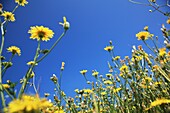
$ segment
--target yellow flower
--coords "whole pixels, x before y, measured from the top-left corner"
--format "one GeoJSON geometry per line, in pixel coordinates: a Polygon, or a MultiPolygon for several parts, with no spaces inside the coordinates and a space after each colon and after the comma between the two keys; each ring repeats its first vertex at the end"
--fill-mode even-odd
{"type": "Polygon", "coordinates": [[[26,6],[24,5],[28,4],[27,0],[15,0],[15,2],[19,4],[21,6],[26,6]]]}
{"type": "Polygon", "coordinates": [[[61,109],[54,112],[55,113],[65,113],[64,110],[61,109]]]}
{"type": "Polygon", "coordinates": [[[136,36],[138,39],[139,40],[147,40],[148,38],[149,36],[150,38],[150,33],[146,31],[142,31],[138,33],[137,32],[136,36]]]}
{"type": "Polygon", "coordinates": [[[21,51],[20,48],[19,48],[15,46],[12,46],[7,48],[8,52],[13,52],[11,53],[15,55],[16,54],[18,54],[19,57],[21,55],[21,51]]]}
{"type": "Polygon", "coordinates": [[[122,88],[115,88],[117,89],[113,89],[114,94],[115,93],[119,92],[122,88]]]}
{"type": "Polygon", "coordinates": [[[82,70],[79,72],[83,75],[85,75],[87,72],[87,70],[82,70]]]}
{"type": "Polygon", "coordinates": [[[110,52],[112,49],[113,51],[113,46],[107,46],[103,49],[110,52]]]}
{"type": "Polygon", "coordinates": [[[109,85],[113,84],[110,80],[106,80],[105,82],[104,80],[104,84],[109,84],[109,85]]]}
{"type": "Polygon", "coordinates": [[[166,48],[160,48],[159,51],[159,56],[164,56],[166,53],[166,48]]]}
{"type": "Polygon", "coordinates": [[[101,92],[102,97],[103,96],[107,94],[106,92],[101,92]]]}
{"type": "Polygon", "coordinates": [[[120,58],[120,56],[116,56],[113,60],[119,60],[120,58]]]}
{"type": "Polygon", "coordinates": [[[170,24],[170,18],[167,18],[169,19],[165,22],[168,24],[170,24]]]}
{"type": "Polygon", "coordinates": [[[108,78],[112,76],[114,76],[110,73],[106,74],[106,75],[108,78]]]}
{"type": "Polygon", "coordinates": [[[39,40],[43,41],[47,41],[51,39],[49,38],[52,38],[54,34],[54,32],[48,28],[43,26],[34,26],[29,28],[31,29],[27,32],[31,34],[30,38],[33,39],[37,39],[39,42],[39,40]]]}
{"type": "Polygon", "coordinates": [[[143,78],[145,79],[145,81],[151,82],[152,80],[152,78],[148,77],[143,78]]]}
{"type": "Polygon", "coordinates": [[[60,23],[62,22],[58,23],[63,26],[65,30],[68,30],[70,27],[70,23],[68,22],[67,21],[66,17],[63,17],[63,19],[64,23],[60,23]]]}
{"type": "Polygon", "coordinates": [[[95,71],[91,74],[96,77],[97,77],[99,73],[100,72],[95,71]]]}
{"type": "Polygon", "coordinates": [[[161,98],[157,98],[156,100],[151,103],[150,107],[145,109],[146,110],[148,110],[152,108],[153,107],[166,103],[166,104],[170,103],[170,99],[161,98]]]}
{"type": "Polygon", "coordinates": [[[24,113],[37,112],[35,113],[40,112],[41,109],[45,109],[50,106],[52,106],[52,103],[51,103],[45,99],[41,99],[35,96],[23,95],[21,99],[16,99],[10,102],[8,108],[7,108],[9,112],[10,113],[24,113]]]}
{"type": "Polygon", "coordinates": [[[11,87],[7,84],[2,84],[3,87],[7,89],[11,87]]]}
{"type": "Polygon", "coordinates": [[[125,63],[120,69],[120,71],[123,71],[128,72],[128,67],[125,63]]]}
{"type": "Polygon", "coordinates": [[[12,12],[4,11],[1,16],[4,16],[5,21],[13,21],[11,22],[15,21],[15,18],[13,13],[12,12]]]}
{"type": "Polygon", "coordinates": [[[33,61],[30,61],[26,64],[29,65],[39,65],[37,63],[33,61]]]}
{"type": "Polygon", "coordinates": [[[86,93],[91,93],[94,92],[90,89],[84,89],[83,91],[86,93]]]}
{"type": "Polygon", "coordinates": [[[146,31],[148,31],[148,26],[145,26],[144,29],[146,31]]]}

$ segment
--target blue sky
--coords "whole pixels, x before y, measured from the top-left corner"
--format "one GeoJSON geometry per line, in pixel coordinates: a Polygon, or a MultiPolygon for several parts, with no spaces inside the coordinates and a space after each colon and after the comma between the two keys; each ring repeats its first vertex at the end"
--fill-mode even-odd
{"type": "MultiPolygon", "coordinates": [[[[96,69],[100,74],[105,75],[108,71],[107,61],[111,61],[109,55],[103,48],[108,45],[110,40],[112,40],[114,47],[115,54],[123,57],[131,54],[131,50],[133,45],[138,45],[143,44],[135,38],[135,34],[142,30],[144,26],[148,25],[150,32],[155,35],[159,36],[160,40],[163,39],[162,35],[160,30],[162,23],[165,23],[167,18],[158,13],[159,12],[149,13],[149,7],[133,4],[125,0],[30,0],[28,5],[24,7],[20,7],[15,11],[16,22],[10,23],[7,28],[7,33],[5,37],[5,45],[3,54],[7,60],[10,56],[10,53],[7,53],[5,48],[14,45],[20,47],[22,52],[20,57],[16,56],[13,60],[13,65],[7,72],[4,78],[4,84],[8,78],[9,79],[14,82],[19,80],[26,72],[29,67],[25,64],[29,61],[33,59],[36,50],[37,44],[37,40],[30,40],[28,32],[30,26],[41,25],[48,27],[55,32],[54,38],[47,42],[43,42],[42,49],[48,49],[57,39],[63,31],[63,28],[58,23],[63,21],[61,17],[66,16],[68,21],[70,22],[71,26],[66,35],[56,47],[43,61],[39,63],[35,70],[36,78],[37,83],[40,79],[40,92],[41,96],[46,92],[50,92],[53,96],[54,90],[53,92],[54,84],[50,81],[50,77],[55,73],[59,78],[59,73],[62,60],[65,62],[65,69],[63,73],[62,84],[62,88],[68,96],[74,96],[74,89],[78,88],[81,89],[89,87],[86,83],[84,77],[78,72],[83,69],[88,69],[87,78],[90,80],[94,80],[91,74],[92,70],[96,69]]],[[[11,11],[15,6],[14,0],[12,1],[4,1],[0,0],[0,1],[4,6],[4,10],[11,11]]],[[[29,94],[34,93],[33,89],[31,86],[27,92],[29,94]]],[[[17,85],[18,88],[21,85],[17,85]]]]}

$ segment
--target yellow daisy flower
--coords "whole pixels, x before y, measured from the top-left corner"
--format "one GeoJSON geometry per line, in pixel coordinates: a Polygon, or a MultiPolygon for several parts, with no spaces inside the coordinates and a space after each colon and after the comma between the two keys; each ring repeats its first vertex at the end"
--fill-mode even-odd
{"type": "Polygon", "coordinates": [[[122,88],[115,88],[117,89],[113,89],[114,94],[115,93],[119,92],[122,88]]]}
{"type": "Polygon", "coordinates": [[[2,84],[3,87],[7,89],[11,87],[7,84],[2,84]]]}
{"type": "Polygon", "coordinates": [[[107,94],[106,92],[101,92],[102,97],[103,96],[107,94]]]}
{"type": "Polygon", "coordinates": [[[87,70],[82,70],[79,72],[83,75],[85,75],[87,72],[87,70]]]}
{"type": "Polygon", "coordinates": [[[107,46],[103,49],[110,52],[112,49],[113,51],[113,46],[107,46]]]}
{"type": "Polygon", "coordinates": [[[150,107],[145,109],[146,110],[148,110],[152,108],[153,107],[166,103],[166,104],[170,103],[170,99],[161,98],[157,98],[156,100],[151,103],[150,107]]]}
{"type": "Polygon", "coordinates": [[[137,32],[136,36],[138,39],[139,40],[146,40],[150,37],[150,33],[146,31],[142,31],[138,33],[137,32]]]}
{"type": "Polygon", "coordinates": [[[54,34],[54,32],[48,28],[43,26],[34,26],[29,28],[31,29],[27,32],[31,34],[30,38],[33,39],[37,39],[39,42],[39,40],[43,41],[47,41],[51,39],[49,38],[52,38],[54,34]]]}
{"type": "Polygon", "coordinates": [[[1,16],[4,16],[5,21],[13,21],[11,22],[15,21],[15,18],[13,13],[12,12],[4,11],[1,16]]]}
{"type": "Polygon", "coordinates": [[[94,92],[90,89],[84,89],[82,90],[86,93],[91,93],[94,92]]]}
{"type": "Polygon", "coordinates": [[[96,77],[98,76],[99,72],[95,71],[91,73],[93,74],[92,75],[96,77]]]}
{"type": "Polygon", "coordinates": [[[160,48],[159,51],[159,56],[164,56],[166,53],[166,48],[160,48]]]}
{"type": "Polygon", "coordinates": [[[16,99],[10,102],[8,108],[7,108],[9,112],[10,113],[25,113],[36,112],[36,113],[40,112],[41,109],[46,109],[48,107],[52,106],[52,103],[51,103],[45,99],[41,99],[35,96],[23,95],[21,99],[16,99]]]}
{"type": "Polygon", "coordinates": [[[19,4],[21,6],[26,6],[24,5],[28,4],[27,0],[15,0],[15,2],[19,4]]]}
{"type": "Polygon", "coordinates": [[[128,67],[125,63],[121,68],[120,66],[120,71],[123,71],[128,72],[128,67]]]}
{"type": "Polygon", "coordinates": [[[108,84],[109,85],[113,84],[110,80],[106,80],[105,82],[104,80],[104,84],[108,84]]]}
{"type": "Polygon", "coordinates": [[[12,46],[7,48],[8,52],[12,52],[12,54],[18,54],[19,57],[21,54],[21,52],[20,48],[19,48],[15,46],[12,46]]]}

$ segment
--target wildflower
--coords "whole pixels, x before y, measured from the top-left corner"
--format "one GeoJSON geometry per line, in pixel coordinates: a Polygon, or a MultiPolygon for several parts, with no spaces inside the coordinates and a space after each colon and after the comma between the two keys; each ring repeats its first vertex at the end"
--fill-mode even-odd
{"type": "Polygon", "coordinates": [[[39,65],[37,63],[33,61],[30,61],[26,64],[29,65],[39,65]]]}
{"type": "Polygon", "coordinates": [[[48,93],[44,93],[44,96],[47,97],[51,94],[48,93]]]}
{"type": "Polygon", "coordinates": [[[112,49],[113,51],[113,46],[107,46],[103,49],[110,52],[112,49]]]}
{"type": "Polygon", "coordinates": [[[154,82],[155,85],[161,85],[163,83],[161,82],[154,82]]]}
{"type": "Polygon", "coordinates": [[[63,26],[65,30],[68,30],[70,28],[70,24],[71,23],[67,22],[66,17],[63,17],[63,19],[64,23],[60,23],[62,22],[58,23],[63,26]]]}
{"type": "Polygon", "coordinates": [[[157,98],[155,101],[151,102],[151,103],[150,107],[145,109],[146,110],[152,109],[151,108],[162,104],[166,104],[170,103],[170,99],[161,98],[157,98]]]}
{"type": "Polygon", "coordinates": [[[123,71],[128,72],[128,67],[125,63],[120,69],[120,71],[123,71]]]}
{"type": "Polygon", "coordinates": [[[15,0],[16,3],[18,3],[18,5],[22,6],[26,6],[24,5],[28,4],[27,0],[15,0]]]}
{"type": "Polygon", "coordinates": [[[152,81],[152,78],[149,77],[145,77],[145,80],[149,82],[152,81]]]}
{"type": "Polygon", "coordinates": [[[159,56],[164,56],[166,53],[166,48],[160,48],[159,51],[159,56]]]}
{"type": "Polygon", "coordinates": [[[137,40],[147,40],[148,38],[149,36],[150,38],[150,33],[146,31],[142,31],[137,34],[136,33],[136,37],[139,39],[137,40]]]}
{"type": "Polygon", "coordinates": [[[79,89],[77,89],[73,90],[77,93],[79,92],[79,89]]]}
{"type": "Polygon", "coordinates": [[[43,26],[34,26],[29,28],[31,29],[27,32],[31,34],[30,39],[37,39],[37,41],[41,40],[42,41],[47,41],[51,39],[49,38],[52,38],[54,34],[54,32],[48,28],[43,26]]]}
{"type": "Polygon", "coordinates": [[[15,20],[14,14],[12,12],[4,11],[1,16],[4,16],[5,21],[9,21],[14,22],[15,20]]]}
{"type": "Polygon", "coordinates": [[[152,68],[153,71],[155,71],[159,69],[159,66],[158,65],[154,65],[152,68]]]}
{"type": "Polygon", "coordinates": [[[85,75],[87,72],[87,70],[82,70],[79,72],[83,75],[85,75]]]}
{"type": "Polygon", "coordinates": [[[101,92],[102,97],[103,96],[107,94],[106,92],[101,92]]]}
{"type": "Polygon", "coordinates": [[[120,56],[116,56],[113,60],[119,60],[120,58],[120,56]]]}
{"type": "Polygon", "coordinates": [[[106,74],[107,77],[109,78],[113,75],[110,73],[106,74]]]}
{"type": "Polygon", "coordinates": [[[148,26],[145,26],[144,29],[146,31],[148,31],[148,26]]]}
{"type": "Polygon", "coordinates": [[[165,22],[168,24],[170,24],[170,18],[167,18],[169,19],[165,22]]]}
{"type": "Polygon", "coordinates": [[[100,72],[94,71],[92,73],[93,76],[97,77],[99,73],[100,72]]]}
{"type": "Polygon", "coordinates": [[[115,93],[119,92],[122,88],[115,88],[117,89],[113,89],[114,94],[115,93]]]}
{"type": "Polygon", "coordinates": [[[21,51],[20,48],[19,48],[15,46],[12,46],[7,48],[8,52],[13,52],[11,53],[15,55],[16,54],[18,54],[19,57],[21,55],[21,51]]]}
{"type": "Polygon", "coordinates": [[[84,89],[83,91],[86,93],[91,93],[94,92],[90,89],[84,89]]]}
{"type": "Polygon", "coordinates": [[[8,108],[6,109],[8,109],[10,113],[24,113],[22,112],[26,113],[35,112],[40,112],[41,109],[44,109],[50,106],[52,106],[52,103],[51,103],[45,99],[41,99],[35,96],[23,95],[21,99],[17,99],[10,102],[8,108]]]}
{"type": "Polygon", "coordinates": [[[105,82],[104,80],[104,84],[109,84],[109,85],[113,84],[110,80],[106,80],[105,82]]]}
{"type": "Polygon", "coordinates": [[[7,89],[11,87],[7,84],[2,84],[3,88],[6,88],[7,89]]]}

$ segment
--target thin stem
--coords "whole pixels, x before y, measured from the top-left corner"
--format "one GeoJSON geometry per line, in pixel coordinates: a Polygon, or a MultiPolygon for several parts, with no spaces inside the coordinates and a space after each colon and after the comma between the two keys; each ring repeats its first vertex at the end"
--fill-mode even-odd
{"type": "Polygon", "coordinates": [[[65,30],[56,41],[53,45],[48,52],[49,53],[47,53],[38,60],[37,59],[37,63],[38,63],[44,59],[54,48],[59,42],[65,34],[66,32],[66,30],[65,30]]]}
{"type": "Polygon", "coordinates": [[[147,5],[148,6],[150,4],[146,4],[144,3],[138,2],[131,0],[128,1],[135,4],[143,5],[147,5]]]}
{"type": "Polygon", "coordinates": [[[59,88],[60,100],[60,105],[61,107],[62,95],[61,85],[62,75],[62,70],[60,73],[59,84],[59,88]]]}
{"type": "MultiPolygon", "coordinates": [[[[0,56],[2,56],[3,46],[4,48],[4,33],[3,24],[1,24],[1,27],[2,39],[0,51],[0,56]]],[[[2,102],[2,106],[5,108],[6,107],[5,102],[5,100],[3,90],[2,85],[0,85],[0,93],[2,102]]],[[[2,62],[0,57],[0,84],[2,84],[2,62]]]]}
{"type": "Polygon", "coordinates": [[[33,87],[36,93],[37,95],[38,93],[38,92],[35,85],[35,75],[33,78],[33,87]]]}
{"type": "Polygon", "coordinates": [[[155,54],[157,55],[154,51],[145,41],[146,40],[143,40],[144,44],[155,54]]]}
{"type": "MultiPolygon", "coordinates": [[[[23,94],[26,87],[27,83],[30,78],[30,75],[32,71],[35,66],[36,65],[31,65],[31,66],[28,70],[23,80],[24,80],[24,81],[20,89],[18,96],[18,98],[21,98],[22,94],[23,94]]],[[[36,52],[36,54],[34,58],[34,61],[35,63],[39,55],[40,45],[41,40],[39,40],[38,45],[36,52]]]]}

